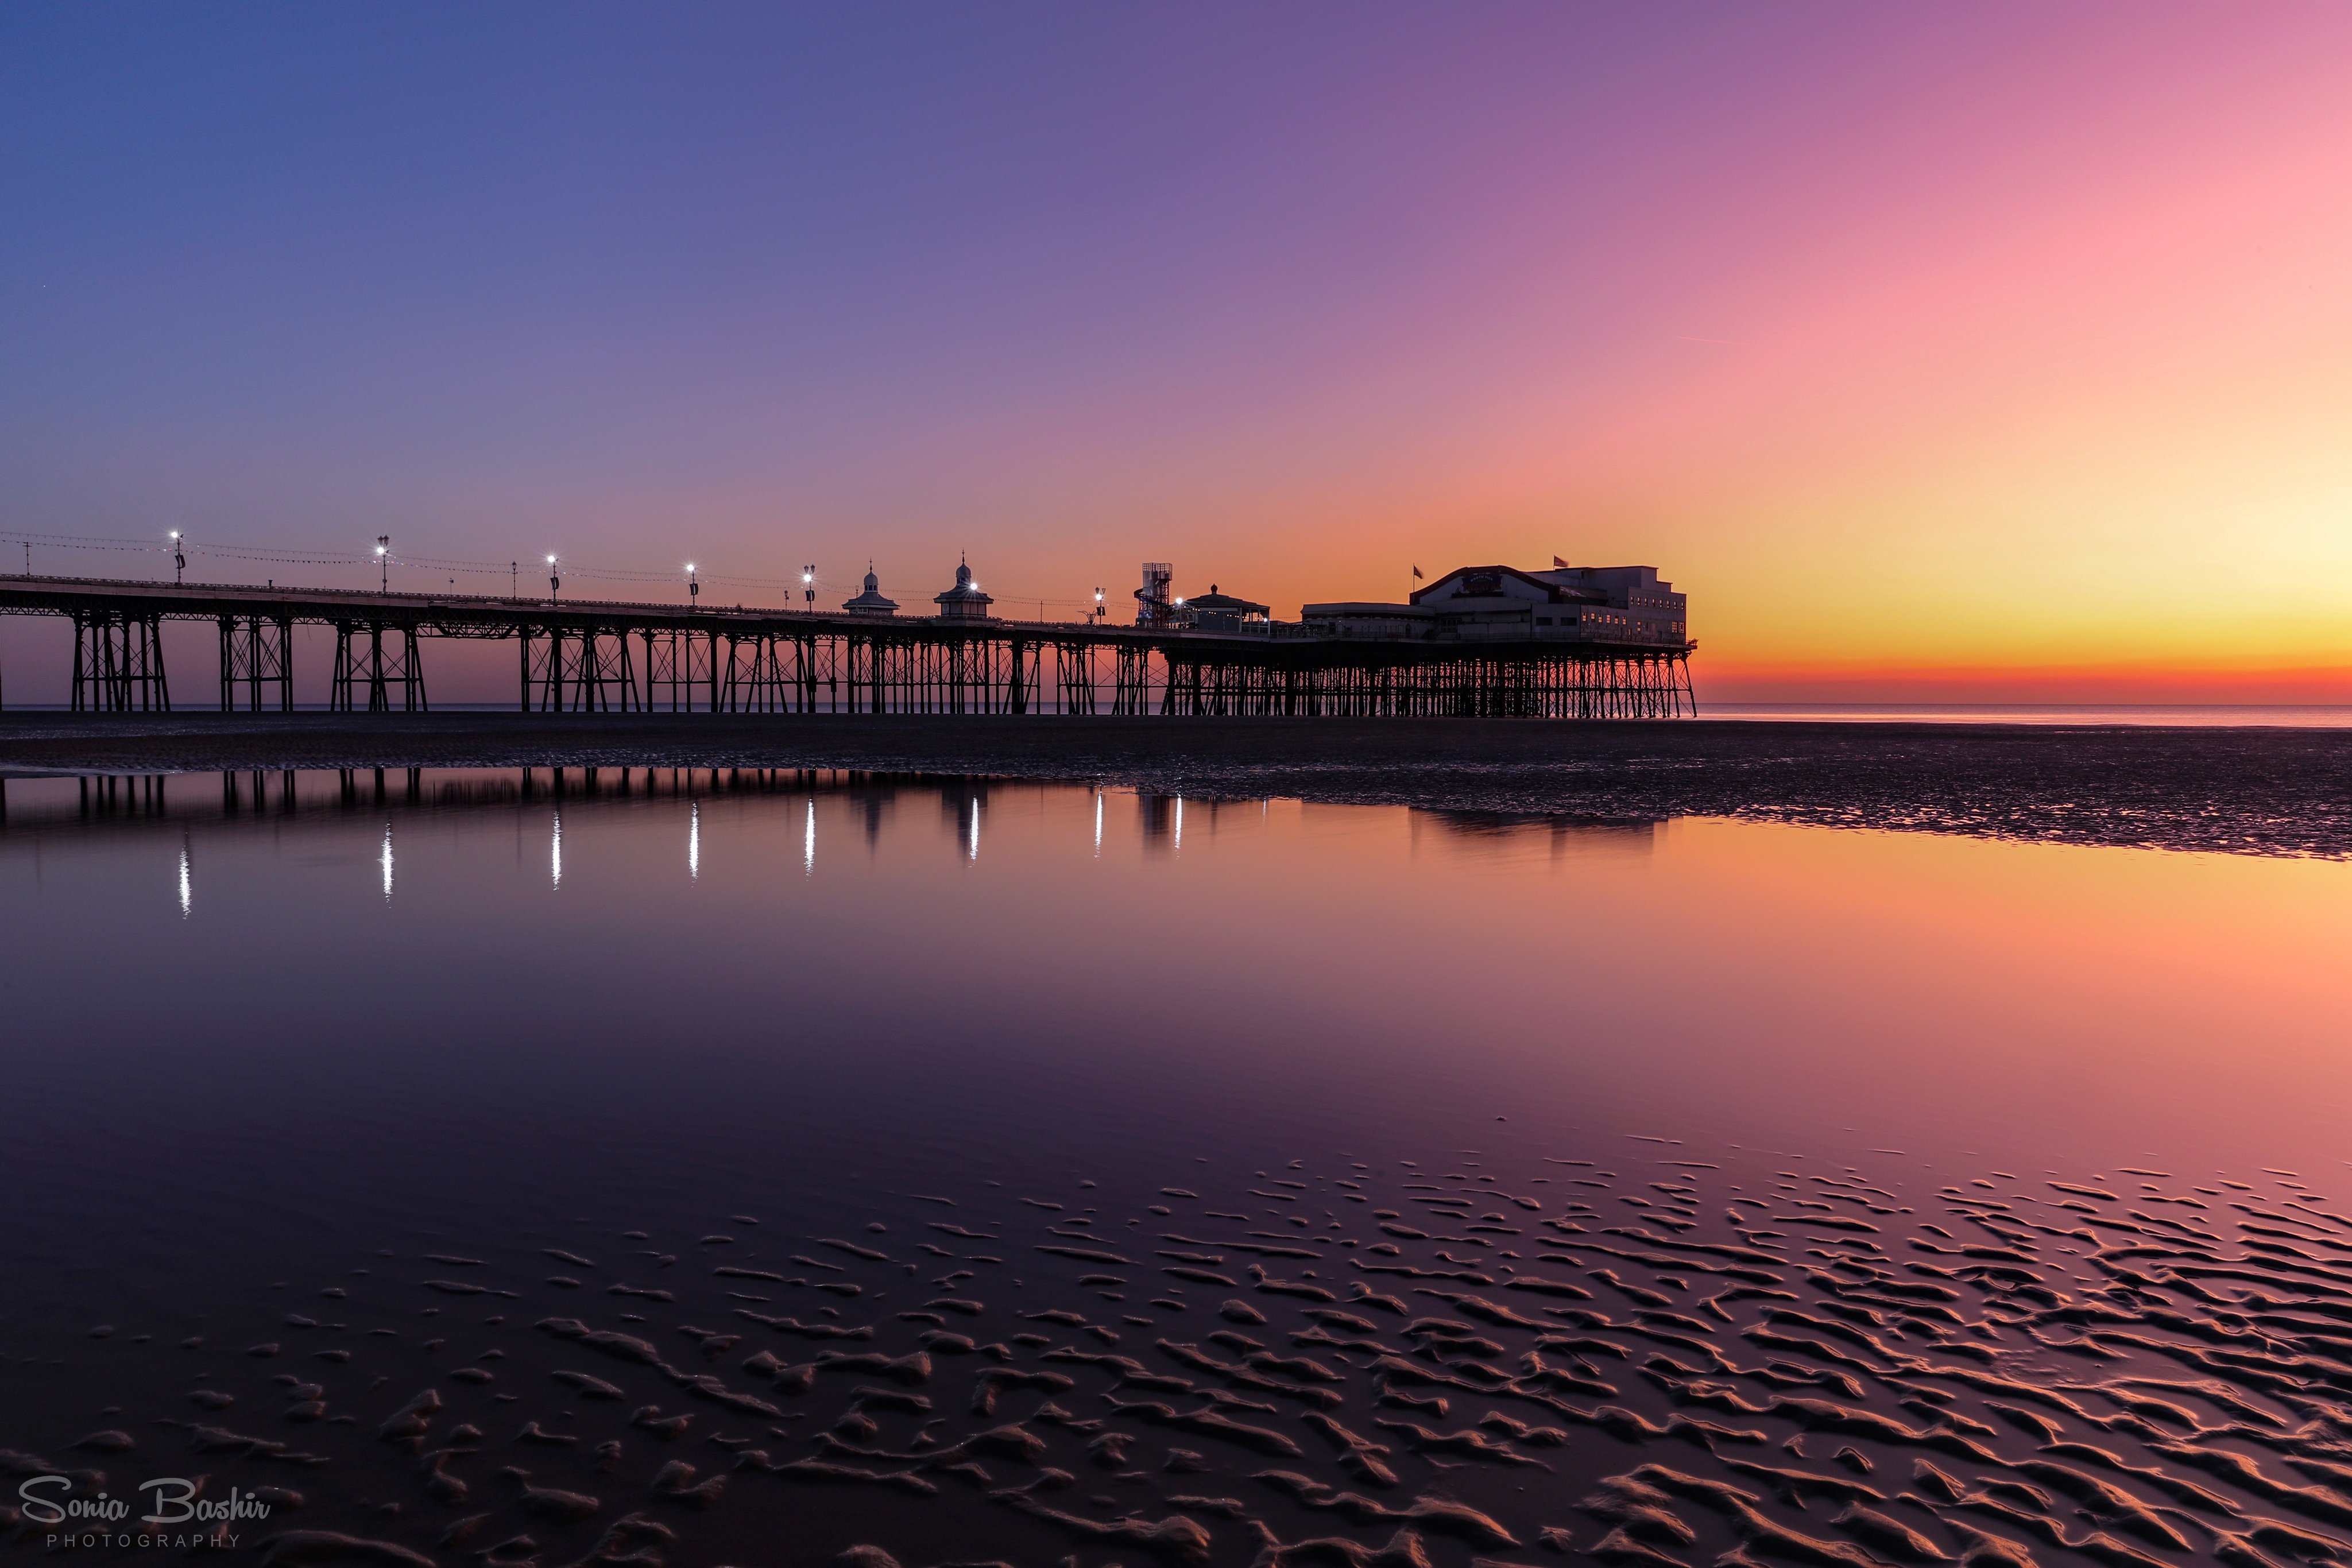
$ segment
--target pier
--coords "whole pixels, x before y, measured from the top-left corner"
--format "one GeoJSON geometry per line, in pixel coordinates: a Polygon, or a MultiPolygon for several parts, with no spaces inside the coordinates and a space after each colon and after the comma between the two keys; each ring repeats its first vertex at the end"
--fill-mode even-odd
{"type": "Polygon", "coordinates": [[[294,712],[295,626],[322,626],[334,633],[329,707],[339,712],[428,711],[426,647],[436,639],[507,640],[515,643],[517,707],[523,712],[1540,717],[1662,719],[1697,712],[1687,664],[1695,643],[1644,635],[1366,637],[1288,622],[1221,628],[935,617],[573,600],[114,580],[27,575],[0,579],[0,614],[52,616],[70,622],[74,641],[70,706],[75,712],[159,713],[175,708],[160,632],[164,621],[209,622],[218,629],[217,703],[220,711],[294,712]]]}

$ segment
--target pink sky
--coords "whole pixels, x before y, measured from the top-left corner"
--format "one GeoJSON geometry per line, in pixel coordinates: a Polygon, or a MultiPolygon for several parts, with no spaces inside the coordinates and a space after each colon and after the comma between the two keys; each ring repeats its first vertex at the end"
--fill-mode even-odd
{"type": "MultiPolygon", "coordinates": [[[[1,236],[0,529],[353,549],[389,531],[402,554],[503,561],[562,551],[592,593],[595,566],[782,580],[813,560],[836,601],[873,559],[896,598],[927,600],[966,549],[992,591],[1075,611],[1099,584],[1122,601],[1145,558],[1295,612],[1305,599],[1402,596],[1412,565],[1648,561],[1691,594],[1704,696],[2352,701],[2352,10],[2062,4],[1937,8],[1286,7],[649,13],[340,11],[251,23],[158,11],[14,13],[0,27],[0,195],[17,216],[1,236]]],[[[8,627],[0,659],[44,665],[35,628],[8,627]]]]}

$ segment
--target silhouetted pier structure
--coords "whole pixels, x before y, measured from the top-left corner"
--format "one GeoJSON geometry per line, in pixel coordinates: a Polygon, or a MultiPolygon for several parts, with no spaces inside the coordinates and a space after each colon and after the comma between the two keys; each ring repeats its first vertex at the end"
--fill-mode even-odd
{"type": "Polygon", "coordinates": [[[216,624],[220,710],[294,711],[294,627],[315,624],[334,632],[329,706],[337,711],[424,711],[428,706],[423,648],[429,638],[513,641],[520,711],[585,712],[1518,716],[1582,718],[1667,717],[1697,711],[1687,666],[1695,643],[1637,639],[1419,641],[1329,635],[1289,623],[1240,632],[1072,622],[869,617],[855,613],[18,576],[0,579],[0,613],[59,616],[73,625],[72,709],[130,714],[173,709],[160,628],[167,619],[216,624]]]}

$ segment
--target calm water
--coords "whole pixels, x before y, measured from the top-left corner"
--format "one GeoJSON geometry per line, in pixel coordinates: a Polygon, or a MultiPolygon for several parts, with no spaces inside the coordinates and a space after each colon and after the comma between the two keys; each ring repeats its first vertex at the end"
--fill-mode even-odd
{"type": "MultiPolygon", "coordinates": [[[[1502,1548],[1460,1521],[1350,1511],[1259,1473],[1467,1508],[1523,1547],[1548,1527],[1589,1550],[1645,1506],[1687,1520],[1631,1537],[1695,1563],[1755,1534],[1729,1500],[1622,1479],[1644,1462],[1750,1491],[1759,1515],[1866,1546],[1876,1525],[1826,1522],[1846,1503],[1885,1509],[1954,1552],[1981,1531],[2055,1559],[2125,1514],[2035,1472],[2059,1537],[1982,1502],[1981,1478],[2075,1439],[2226,1492],[2230,1531],[2260,1516],[2343,1537],[2352,1508],[2215,1478],[2224,1452],[2324,1492],[2352,1366],[2332,1302],[2352,1301],[2344,1181],[2352,1089],[2352,865],[1682,820],[1627,828],[1270,801],[1222,807],[1071,786],[607,769],[599,776],[468,772],[175,777],[166,785],[11,780],[0,844],[0,998],[10,1119],[1,1184],[0,1445],[66,1468],[102,1463],[68,1446],[100,1427],[137,1444],[104,1468],[301,1492],[238,1550],[288,1527],[370,1538],[453,1564],[519,1534],[568,1563],[635,1510],[676,1538],[639,1540],[680,1563],[818,1562],[866,1542],[915,1564],[976,1558],[1251,1562],[1262,1541],[1420,1532],[1439,1563],[1502,1548]],[[2171,1312],[2285,1316],[2252,1343],[2262,1375],[2144,1350],[2053,1354],[2101,1312],[2145,1337],[2171,1312]],[[1080,1359],[979,1417],[971,1366],[1040,1367],[1034,1332],[1219,1392],[1202,1409],[1287,1436],[1297,1456],[1186,1422],[1192,1400],[1080,1359]],[[1300,1355],[1335,1332],[1328,1409],[1388,1450],[1384,1485],[1241,1358],[1300,1355]],[[2225,1238],[2260,1208],[2252,1272],[2205,1277],[2155,1245],[2105,1254],[2177,1218],[2225,1238]],[[388,1416],[427,1385],[478,1435],[427,1484],[388,1416]],[[1811,1299],[1842,1263],[1924,1283],[1959,1330],[1901,1318],[1894,1288],[1822,1318],[1811,1299]],[[2056,1396],[2054,1438],[1895,1358],[1969,1366],[2056,1396]],[[2078,1392],[2137,1354],[2140,1376],[2222,1391],[2177,1420],[2078,1392]],[[1459,1385],[1370,1377],[1381,1343],[1433,1345],[1423,1313],[1454,1322],[1468,1348],[1410,1362],[1459,1385]],[[1723,1456],[1876,1490],[1797,1512],[1723,1456]],[[1695,1417],[1770,1438],[1630,1437],[1601,1406],[1695,1417]],[[939,1333],[928,1380],[809,1360],[824,1352],[912,1354],[939,1333]],[[1004,1420],[1031,1437],[963,1453],[986,1482],[918,1458],[1004,1420]],[[1480,1309],[1537,1272],[1577,1284],[1507,1299],[1583,1350],[1480,1309]],[[735,1482],[715,1507],[685,1506],[671,1458],[735,1482]],[[1902,1512],[1916,1458],[1944,1467],[1961,1490],[1902,1512]],[[1496,1393],[1524,1354],[1592,1374],[1496,1393]],[[1743,1268],[1783,1283],[1730,1305],[1698,1306],[1743,1268]],[[879,1325],[845,1349],[770,1323],[879,1325]],[[595,1329],[652,1345],[662,1370],[581,1338],[595,1329]],[[1128,1517],[1192,1520],[1202,1535],[1119,1533],[1128,1517]],[[629,1417],[652,1403],[695,1418],[673,1437],[629,1417]],[[929,1414],[851,1393],[867,1385],[933,1401],[929,1414]],[[1793,1349],[1757,1312],[1808,1313],[1793,1349]],[[821,1372],[803,1393],[754,1351],[821,1372]],[[600,1500],[583,1520],[524,1487],[600,1500]],[[764,1410],[685,1385],[711,1374],[764,1410]],[[782,1468],[808,1458],[900,1483],[782,1468]]],[[[2135,1547],[2183,1563],[2224,1551],[2212,1531],[2156,1519],[2135,1547]]],[[[297,1542],[285,1562],[362,1550],[297,1542]]]]}
{"type": "Polygon", "coordinates": [[[2235,704],[2110,704],[1827,703],[1709,703],[1703,709],[1709,717],[1764,720],[1926,723],[2041,724],[2070,726],[2128,726],[2326,728],[2352,727],[2352,705],[2235,704]]]}

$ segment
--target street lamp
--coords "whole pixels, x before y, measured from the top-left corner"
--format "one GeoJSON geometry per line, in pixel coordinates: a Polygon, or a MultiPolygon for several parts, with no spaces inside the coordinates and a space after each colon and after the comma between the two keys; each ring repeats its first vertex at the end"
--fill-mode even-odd
{"type": "Polygon", "coordinates": [[[804,601],[809,613],[814,614],[814,564],[803,566],[804,601]]]}
{"type": "Polygon", "coordinates": [[[380,591],[388,593],[388,554],[389,536],[379,536],[375,549],[375,554],[379,561],[380,570],[380,591]]]}
{"type": "Polygon", "coordinates": [[[560,592],[560,577],[557,571],[557,556],[551,554],[546,557],[546,561],[550,570],[551,602],[555,601],[560,592]]]}
{"type": "Polygon", "coordinates": [[[180,530],[171,530],[169,536],[172,541],[175,569],[175,587],[183,584],[185,561],[184,555],[181,541],[182,536],[180,530]]]}
{"type": "Polygon", "coordinates": [[[1098,585],[1094,593],[1095,602],[1092,618],[1098,625],[1106,613],[1104,591],[1098,585]]]}
{"type": "Polygon", "coordinates": [[[694,563],[688,563],[686,568],[689,578],[689,609],[694,609],[698,597],[699,586],[694,563]]]}

